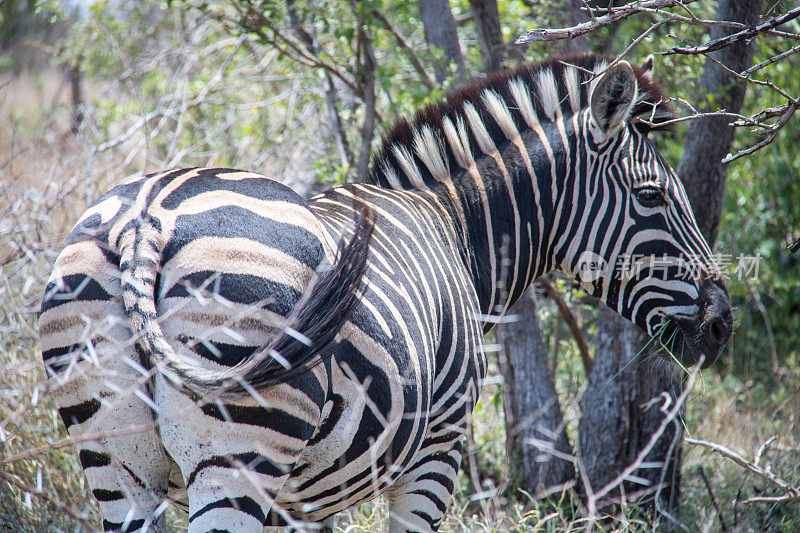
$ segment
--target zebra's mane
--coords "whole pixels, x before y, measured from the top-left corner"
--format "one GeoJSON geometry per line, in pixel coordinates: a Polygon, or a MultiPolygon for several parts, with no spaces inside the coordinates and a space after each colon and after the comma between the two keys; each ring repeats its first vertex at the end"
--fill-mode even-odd
{"type": "MultiPolygon", "coordinates": [[[[425,189],[428,185],[449,180],[454,164],[465,169],[474,163],[475,150],[488,153],[539,123],[555,121],[559,116],[567,117],[587,107],[595,72],[602,72],[609,64],[609,58],[596,55],[582,55],[572,57],[554,58],[521,66],[515,70],[496,73],[449,92],[443,100],[429,105],[416,112],[411,119],[400,118],[383,138],[382,145],[373,158],[367,182],[396,189],[425,189]]],[[[658,129],[659,125],[673,118],[672,108],[665,103],[661,88],[653,82],[648,72],[637,66],[632,66],[638,82],[638,94],[629,119],[641,119],[643,128],[658,129]]]]}

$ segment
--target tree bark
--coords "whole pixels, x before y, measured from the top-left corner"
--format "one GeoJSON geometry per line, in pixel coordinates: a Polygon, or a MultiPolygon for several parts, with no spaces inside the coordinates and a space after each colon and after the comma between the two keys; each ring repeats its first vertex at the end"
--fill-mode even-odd
{"type": "Polygon", "coordinates": [[[477,39],[480,45],[484,66],[484,70],[487,74],[507,67],[507,52],[505,42],[502,35],[502,29],[500,24],[497,0],[470,0],[473,21],[475,22],[477,39]]]}
{"type": "MultiPolygon", "coordinates": [[[[599,303],[595,358],[582,402],[582,416],[579,426],[580,454],[585,473],[593,490],[599,489],[616,478],[621,471],[633,462],[663,419],[664,414],[657,408],[664,403],[659,397],[667,393],[673,402],[680,392],[680,381],[674,381],[661,370],[654,370],[650,364],[641,362],[648,359],[650,348],[642,352],[646,344],[647,335],[603,303],[599,303]]],[[[656,492],[645,500],[659,509],[668,510],[674,509],[678,502],[680,474],[680,440],[682,432],[678,423],[669,426],[645,460],[649,463],[662,465],[658,468],[641,469],[634,474],[650,484],[624,483],[626,495],[660,487],[656,492]]],[[[612,496],[621,496],[618,489],[612,496]]]]}
{"type": "MultiPolygon", "coordinates": [[[[363,61],[359,67],[358,79],[364,89],[365,98],[364,102],[365,106],[363,123],[361,130],[361,146],[357,166],[357,177],[358,181],[364,181],[368,175],[371,152],[371,145],[374,134],[375,112],[376,101],[375,96],[375,87],[377,63],[372,44],[372,39],[360,24],[359,29],[359,39],[363,52],[363,61]]],[[[351,0],[355,12],[355,0],[351,0]]]]}
{"type": "Polygon", "coordinates": [[[83,78],[81,68],[81,63],[82,59],[80,56],[77,61],[70,67],[69,75],[71,88],[72,112],[72,122],[71,131],[73,134],[78,133],[84,118],[83,111],[83,97],[82,84],[83,78]]]}
{"type": "MultiPolygon", "coordinates": [[[[590,48],[589,34],[583,34],[571,39],[559,40],[556,45],[559,54],[566,55],[588,52],[590,48]]],[[[585,4],[580,0],[568,0],[565,4],[566,9],[562,26],[563,25],[568,27],[577,25],[586,22],[590,20],[588,15],[581,11],[581,7],[585,4]]]]}
{"type": "Polygon", "coordinates": [[[504,377],[504,403],[506,415],[507,449],[514,483],[531,494],[565,483],[573,479],[575,475],[574,465],[570,462],[547,453],[547,448],[551,447],[565,454],[572,455],[570,444],[567,437],[560,405],[549,366],[548,351],[539,320],[534,291],[532,287],[510,310],[507,316],[517,316],[517,321],[501,325],[498,329],[498,339],[501,344],[501,366],[504,377]]]}
{"type": "Polygon", "coordinates": [[[458,77],[462,79],[466,78],[466,67],[460,46],[455,23],[448,0],[418,0],[418,6],[423,24],[426,41],[430,45],[443,50],[445,55],[444,60],[439,62],[436,68],[436,78],[440,84],[452,74],[451,65],[455,64],[458,77]]]}
{"type": "MultiPolygon", "coordinates": [[[[721,216],[728,168],[720,162],[731,150],[736,128],[729,125],[731,119],[727,117],[706,117],[691,121],[684,142],[684,152],[677,171],[683,182],[699,226],[710,245],[714,245],[721,216]]],[[[738,113],[742,106],[746,89],[746,83],[738,79],[710,58],[706,62],[700,84],[700,109],[710,111],[719,108],[732,113],[738,113]],[[710,103],[707,94],[712,96],[710,103]]],[[[715,19],[744,23],[749,26],[757,22],[761,10],[762,0],[720,0],[715,19]]],[[[740,41],[709,55],[735,72],[740,72],[748,68],[752,61],[752,48],[747,41],[740,41]]],[[[738,30],[721,26],[711,26],[709,39],[714,40],[734,33],[738,30]]]]}

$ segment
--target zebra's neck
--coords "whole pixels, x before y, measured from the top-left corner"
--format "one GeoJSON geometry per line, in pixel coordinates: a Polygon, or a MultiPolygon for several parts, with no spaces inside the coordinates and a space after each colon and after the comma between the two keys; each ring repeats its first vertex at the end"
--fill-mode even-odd
{"type": "MultiPolygon", "coordinates": [[[[575,146],[575,126],[580,115],[565,118],[559,113],[550,120],[542,120],[533,115],[533,126],[520,132],[510,120],[504,124],[505,142],[495,142],[485,129],[485,119],[468,111],[465,118],[479,145],[465,168],[451,174],[451,188],[445,183],[437,191],[438,195],[457,199],[448,203],[453,207],[452,215],[462,229],[467,245],[468,267],[472,273],[482,312],[486,315],[501,315],[519,298],[534,279],[554,267],[554,251],[560,226],[555,216],[565,208],[576,161],[569,157],[575,146]]],[[[496,101],[492,104],[500,117],[513,102],[496,101]]]]}
{"type": "Polygon", "coordinates": [[[520,80],[509,80],[505,97],[491,89],[484,90],[477,96],[480,108],[474,100],[462,101],[462,113],[442,116],[435,126],[424,124],[411,133],[411,142],[394,144],[384,150],[390,153],[378,167],[382,179],[374,180],[395,189],[413,189],[436,194],[447,207],[459,233],[457,240],[463,243],[462,257],[472,276],[482,313],[486,315],[501,315],[523,293],[532,280],[553,267],[554,236],[558,228],[554,216],[563,209],[564,190],[576,168],[569,154],[575,151],[576,128],[584,114],[578,109],[562,110],[550,71],[540,81],[539,91],[546,91],[546,99],[539,98],[540,109],[535,109],[529,87],[520,80]],[[520,128],[512,117],[512,108],[524,125],[520,128]]]}

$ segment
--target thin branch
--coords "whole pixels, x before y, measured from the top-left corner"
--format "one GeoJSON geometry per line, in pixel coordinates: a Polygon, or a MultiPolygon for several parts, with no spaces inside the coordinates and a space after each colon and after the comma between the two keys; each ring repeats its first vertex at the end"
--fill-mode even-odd
{"type": "Polygon", "coordinates": [[[240,24],[247,31],[251,32],[277,48],[297,62],[327,70],[338,78],[354,92],[358,97],[363,99],[364,95],[357,83],[348,74],[344,72],[336,65],[319,57],[309,50],[299,41],[285,34],[271,21],[256,10],[251,8],[247,14],[253,21],[253,27],[246,22],[240,24]],[[257,26],[266,26],[278,38],[290,48],[281,47],[276,40],[270,37],[257,26]],[[293,50],[295,55],[290,54],[289,49],[293,50]]]}
{"type": "Polygon", "coordinates": [[[611,8],[607,14],[568,28],[556,29],[537,29],[529,30],[527,34],[518,38],[514,44],[524,44],[536,41],[549,41],[563,39],[571,39],[586,34],[624,19],[634,14],[647,10],[667,8],[690,3],[695,0],[647,0],[638,2],[634,2],[615,8],[611,8]]]}
{"type": "MultiPolygon", "coordinates": [[[[708,54],[704,54],[707,59],[708,60],[713,62],[728,73],[737,78],[746,82],[768,87],[790,101],[794,101],[794,99],[787,93],[775,85],[771,82],[764,80],[753,79],[753,78],[744,76],[730,68],[718,59],[708,54]]],[[[676,35],[671,35],[669,36],[683,43],[687,43],[687,41],[676,35]]]]}
{"type": "Polygon", "coordinates": [[[679,414],[689,394],[700,371],[704,357],[701,358],[688,377],[684,389],[671,408],[667,411],[666,415],[656,429],[651,435],[649,440],[646,445],[642,448],[633,462],[629,465],[613,480],[608,483],[598,491],[587,494],[587,503],[591,516],[596,516],[597,508],[597,500],[606,495],[642,466],[645,460],[670,423],[674,421],[679,414]]]}
{"type": "MultiPolygon", "coordinates": [[[[779,372],[779,365],[775,339],[771,323],[766,309],[758,292],[751,282],[748,282],[748,287],[757,308],[763,320],[766,331],[769,344],[772,366],[772,370],[773,376],[779,372]]],[[[756,464],[759,462],[756,459],[756,464]]]]}
{"type": "MultiPolygon", "coordinates": [[[[692,14],[691,17],[669,12],[662,9],[644,9],[641,11],[656,14],[668,17],[673,21],[680,22],[692,25],[702,25],[727,27],[737,29],[746,29],[750,26],[739,22],[698,18],[692,14]]],[[[764,34],[789,39],[800,39],[800,34],[776,30],[772,29],[764,32],[764,34]]]]}
{"type": "Polygon", "coordinates": [[[749,461],[739,454],[722,445],[715,443],[699,439],[695,439],[687,437],[684,441],[688,444],[703,447],[713,451],[732,461],[742,467],[769,481],[782,490],[786,494],[775,497],[771,497],[767,500],[763,498],[751,498],[747,502],[766,501],[800,501],[800,488],[794,487],[787,482],[773,474],[769,469],[762,468],[756,464],[749,461]]]}
{"type": "Polygon", "coordinates": [[[717,516],[719,517],[721,531],[725,532],[729,530],[724,520],[723,514],[715,494],[708,479],[706,475],[705,470],[702,466],[698,466],[697,470],[701,477],[712,501],[712,503],[717,512],[717,516]]]}
{"type": "Polygon", "coordinates": [[[765,503],[774,504],[792,502],[800,502],[800,497],[799,497],[787,494],[780,496],[762,496],[752,497],[747,499],[742,502],[746,504],[759,503],[765,503]]]}
{"type": "Polygon", "coordinates": [[[753,153],[768,145],[774,140],[778,133],[786,124],[791,117],[797,110],[800,105],[799,99],[793,102],[787,109],[786,113],[781,118],[773,127],[772,131],[767,138],[756,144],[746,149],[740,150],[736,154],[726,156],[722,161],[723,165],[729,163],[739,158],[753,153]]]}
{"type": "Polygon", "coordinates": [[[658,53],[662,55],[683,54],[704,54],[724,48],[736,42],[749,39],[759,34],[788,22],[800,16],[800,6],[779,17],[777,17],[757,26],[744,30],[710,42],[700,46],[684,48],[679,47],[675,47],[670,50],[658,53]]]}
{"type": "Polygon", "coordinates": [[[756,65],[752,66],[746,70],[741,73],[742,76],[748,76],[752,73],[771,64],[783,59],[800,51],[800,45],[796,45],[790,49],[774,56],[756,65]]]}
{"type": "Polygon", "coordinates": [[[665,18],[653,24],[645,31],[636,37],[626,49],[621,52],[603,72],[611,68],[624,58],[629,52],[643,40],[649,36],[652,32],[665,23],[669,21],[669,19],[665,18]]]}
{"type": "Polygon", "coordinates": [[[408,56],[409,60],[417,73],[421,82],[425,85],[428,90],[432,91],[437,87],[430,77],[416,53],[406,40],[383,15],[377,9],[372,9],[371,14],[375,19],[379,21],[384,28],[394,36],[399,48],[408,56]]]}
{"type": "MultiPolygon", "coordinates": [[[[330,117],[330,127],[335,138],[340,157],[340,164],[345,168],[352,167],[354,159],[339,111],[339,98],[336,86],[330,72],[325,69],[324,73],[326,89],[325,88],[326,103],[330,117]]],[[[310,26],[310,32],[303,28],[302,21],[295,8],[294,0],[286,0],[287,8],[291,24],[298,37],[318,57],[321,51],[314,24],[313,17],[310,26]]]]}
{"type": "Polygon", "coordinates": [[[579,324],[574,314],[557,289],[546,277],[543,276],[537,279],[545,289],[549,297],[555,302],[559,309],[560,314],[567,324],[578,346],[580,353],[584,369],[587,376],[590,374],[592,363],[588,345],[583,335],[579,324]]]}
{"type": "Polygon", "coordinates": [[[767,128],[771,126],[767,124],[761,124],[761,121],[783,115],[788,109],[790,105],[789,103],[765,109],[748,118],[734,123],[735,126],[740,126],[755,125],[767,128]]]}

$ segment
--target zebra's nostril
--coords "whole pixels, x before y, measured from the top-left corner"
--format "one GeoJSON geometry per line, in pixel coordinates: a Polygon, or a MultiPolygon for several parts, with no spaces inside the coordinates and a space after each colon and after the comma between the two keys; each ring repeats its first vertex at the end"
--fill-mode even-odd
{"type": "Polygon", "coordinates": [[[728,328],[723,317],[719,316],[711,320],[711,322],[707,327],[705,336],[706,340],[710,347],[717,348],[726,342],[729,336],[728,328]]]}

